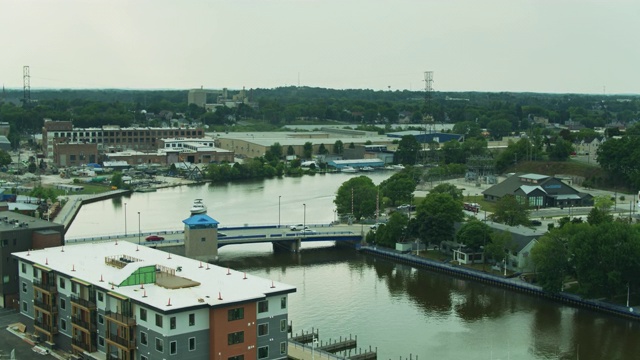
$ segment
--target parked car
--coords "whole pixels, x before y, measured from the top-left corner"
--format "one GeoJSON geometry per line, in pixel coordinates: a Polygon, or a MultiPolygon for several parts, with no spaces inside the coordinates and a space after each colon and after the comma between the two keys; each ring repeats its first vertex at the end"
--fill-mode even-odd
{"type": "Polygon", "coordinates": [[[304,228],[304,225],[302,224],[297,224],[295,225],[291,225],[290,228],[291,231],[295,231],[300,230],[304,228]]]}
{"type": "Polygon", "coordinates": [[[531,220],[530,222],[532,226],[541,226],[542,224],[543,223],[539,220],[531,220]]]}
{"type": "Polygon", "coordinates": [[[164,240],[164,237],[157,235],[150,235],[145,238],[146,241],[160,241],[164,240]]]}
{"type": "Polygon", "coordinates": [[[375,230],[376,230],[382,225],[383,225],[385,224],[377,223],[372,225],[371,224],[370,229],[375,230]]]}

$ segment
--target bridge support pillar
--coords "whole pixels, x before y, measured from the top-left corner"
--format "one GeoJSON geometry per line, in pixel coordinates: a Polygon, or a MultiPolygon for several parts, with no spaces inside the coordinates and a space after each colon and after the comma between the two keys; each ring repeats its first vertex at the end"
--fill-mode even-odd
{"type": "Polygon", "coordinates": [[[295,252],[295,253],[299,252],[300,248],[301,240],[299,239],[295,239],[295,241],[274,241],[272,242],[273,246],[273,251],[276,252],[295,252]]]}

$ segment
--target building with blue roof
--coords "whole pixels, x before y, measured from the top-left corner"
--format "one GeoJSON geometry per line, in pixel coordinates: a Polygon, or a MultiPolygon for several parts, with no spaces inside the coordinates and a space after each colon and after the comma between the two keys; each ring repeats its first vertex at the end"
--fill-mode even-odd
{"type": "Polygon", "coordinates": [[[184,230],[185,256],[198,260],[209,262],[217,260],[218,252],[218,228],[219,222],[206,214],[193,215],[182,221],[185,225],[184,230]]]}

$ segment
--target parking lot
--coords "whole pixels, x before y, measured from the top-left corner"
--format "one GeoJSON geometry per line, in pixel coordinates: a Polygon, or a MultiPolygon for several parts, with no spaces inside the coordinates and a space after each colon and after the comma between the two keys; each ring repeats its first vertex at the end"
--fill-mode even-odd
{"type": "Polygon", "coordinates": [[[39,355],[32,350],[33,346],[17,336],[7,330],[8,325],[20,322],[22,319],[16,310],[6,309],[0,308],[0,359],[10,359],[11,351],[15,349],[15,357],[17,360],[36,359],[55,359],[55,357],[48,355],[39,355]]]}

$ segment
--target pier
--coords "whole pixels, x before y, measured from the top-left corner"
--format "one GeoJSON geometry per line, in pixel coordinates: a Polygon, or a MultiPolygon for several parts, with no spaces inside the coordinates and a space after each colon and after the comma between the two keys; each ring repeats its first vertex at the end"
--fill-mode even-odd
{"type": "Polygon", "coordinates": [[[326,342],[319,340],[319,333],[316,329],[309,332],[298,335],[292,335],[288,342],[288,355],[290,359],[303,360],[313,360],[317,359],[332,360],[373,360],[377,359],[377,351],[372,349],[370,346],[368,350],[357,349],[357,336],[341,337],[338,339],[330,339],[326,342]],[[338,353],[346,353],[346,355],[338,355],[338,353]]]}

